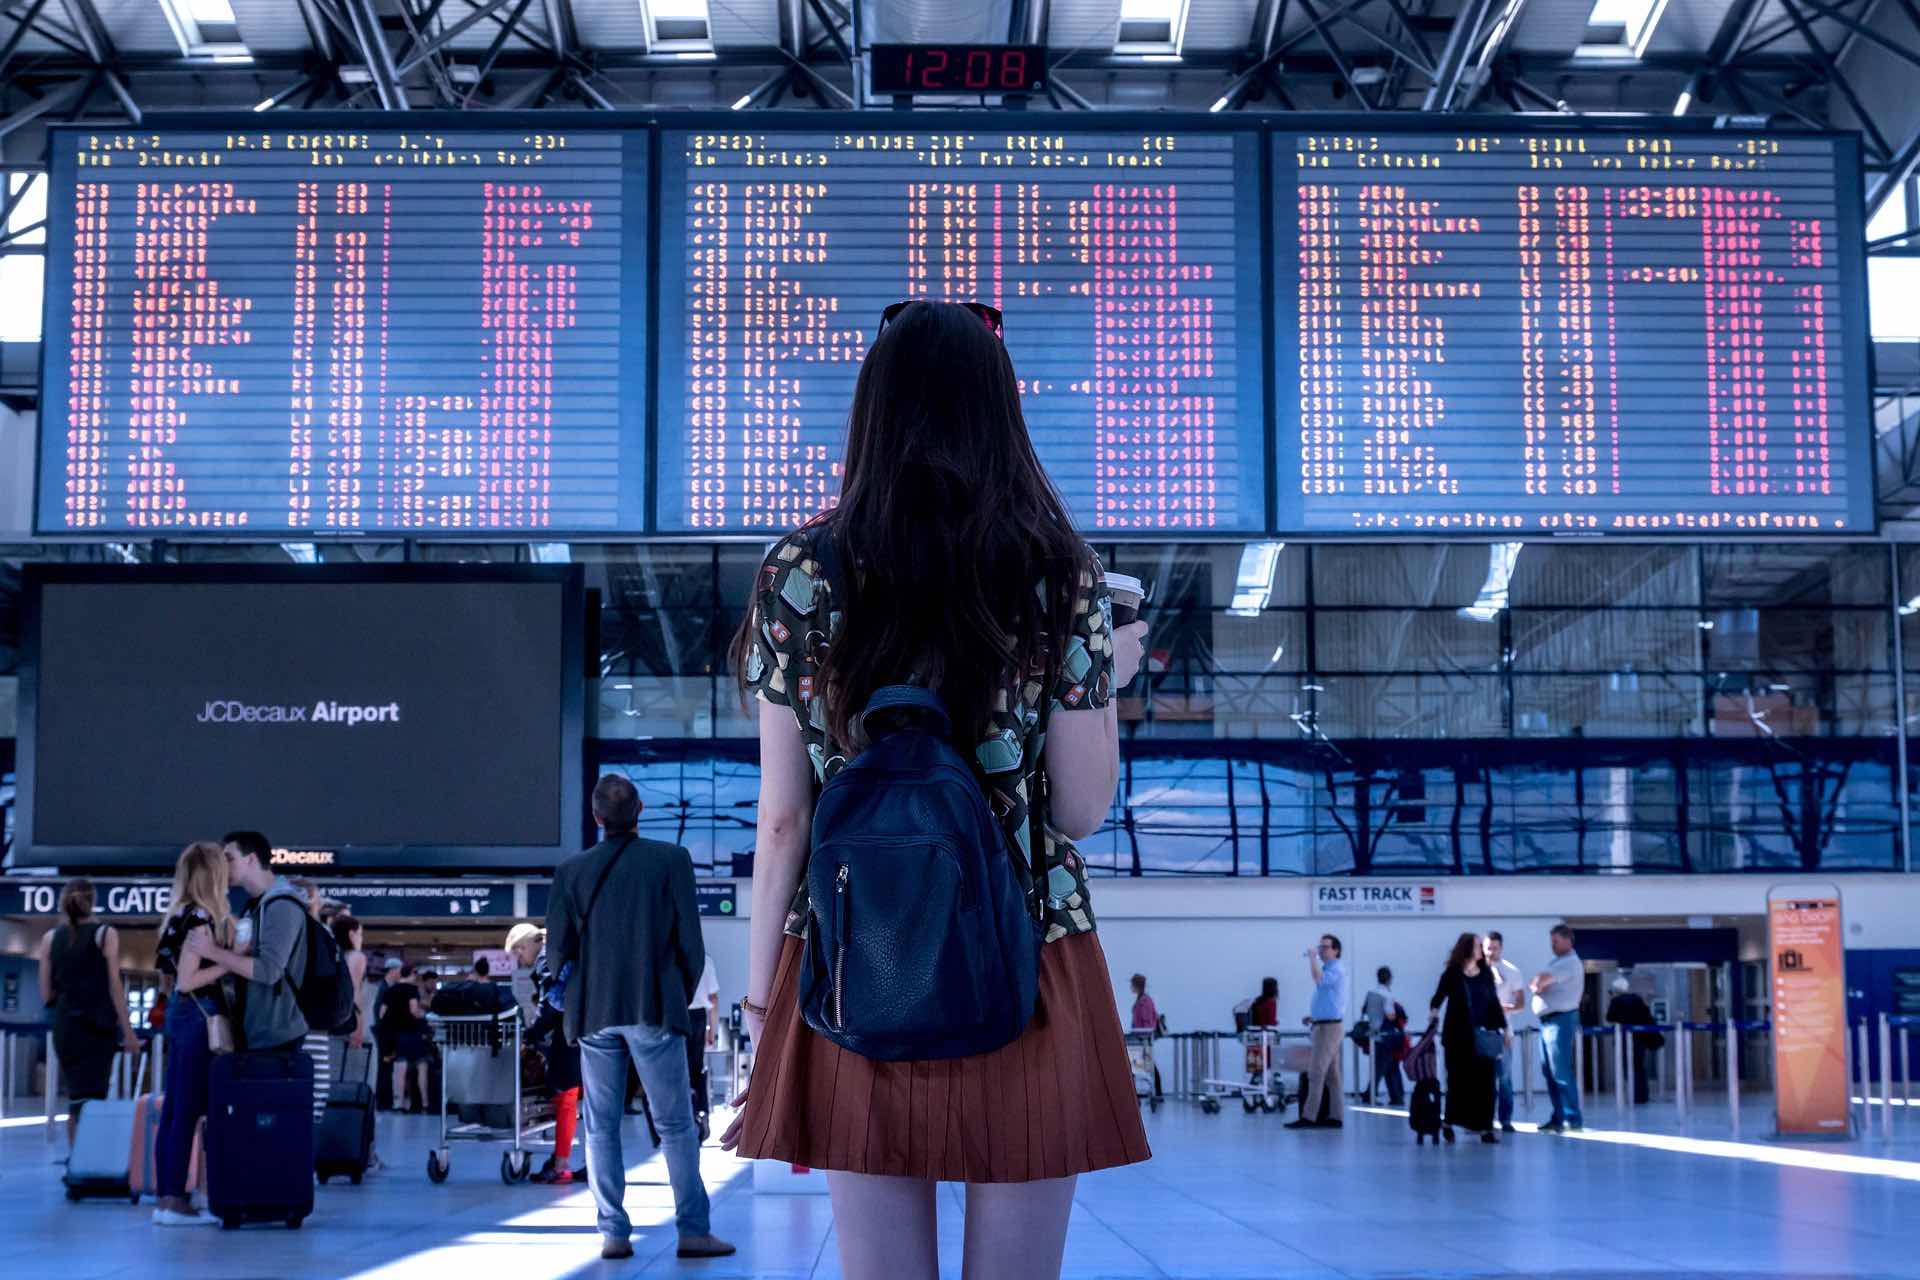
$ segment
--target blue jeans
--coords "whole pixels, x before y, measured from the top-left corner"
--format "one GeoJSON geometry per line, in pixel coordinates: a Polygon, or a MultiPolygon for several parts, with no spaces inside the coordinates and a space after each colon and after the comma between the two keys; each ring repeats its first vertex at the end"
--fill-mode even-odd
{"type": "Polygon", "coordinates": [[[699,1141],[693,1111],[685,1040],[680,1034],[656,1026],[636,1025],[603,1029],[580,1040],[588,1172],[603,1237],[626,1241],[633,1229],[624,1205],[626,1170],[620,1129],[624,1119],[628,1061],[630,1056],[646,1091],[667,1164],[676,1207],[678,1234],[684,1238],[710,1234],[710,1202],[699,1172],[699,1141]]]}
{"type": "Polygon", "coordinates": [[[202,1012],[189,993],[176,993],[170,1001],[165,1021],[166,1064],[163,1107],[156,1139],[155,1186],[159,1198],[186,1198],[195,1132],[199,1121],[207,1114],[212,1056],[209,1049],[207,1023],[202,1012]]]}
{"type": "Polygon", "coordinates": [[[1495,1061],[1496,1111],[1497,1122],[1503,1126],[1511,1123],[1514,1109],[1514,1091],[1510,1061],[1512,1054],[1510,1050],[1501,1054],[1495,1061]]]}
{"type": "Polygon", "coordinates": [[[1553,1109],[1550,1123],[1577,1126],[1583,1123],[1578,1083],[1574,1067],[1574,1039],[1580,1032],[1579,1011],[1569,1011],[1562,1013],[1541,1015],[1541,1055],[1542,1067],[1553,1109]]]}

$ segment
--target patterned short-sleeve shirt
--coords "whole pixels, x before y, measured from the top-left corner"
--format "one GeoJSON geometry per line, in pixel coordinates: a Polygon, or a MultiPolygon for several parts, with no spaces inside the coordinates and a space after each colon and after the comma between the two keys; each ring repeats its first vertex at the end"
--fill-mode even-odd
{"type": "MultiPolygon", "coordinates": [[[[759,701],[792,709],[812,764],[814,793],[845,764],[849,754],[831,738],[819,675],[820,660],[840,629],[842,616],[835,606],[831,584],[813,552],[815,530],[801,530],[777,543],[764,562],[756,586],[749,626],[754,641],[746,656],[745,682],[759,701]]],[[[1033,676],[1008,687],[1000,696],[988,736],[977,746],[973,759],[991,807],[1025,866],[1032,866],[1030,803],[1044,777],[1044,737],[1040,727],[1044,676],[1033,676]]],[[[1110,598],[1103,589],[1097,560],[1090,554],[1075,591],[1072,628],[1051,697],[1054,711],[1104,708],[1112,696],[1113,655],[1110,598]]],[[[1042,813],[1046,941],[1095,930],[1084,860],[1073,842],[1053,828],[1042,813]]],[[[788,934],[803,936],[808,913],[804,877],[785,926],[788,934]]]]}

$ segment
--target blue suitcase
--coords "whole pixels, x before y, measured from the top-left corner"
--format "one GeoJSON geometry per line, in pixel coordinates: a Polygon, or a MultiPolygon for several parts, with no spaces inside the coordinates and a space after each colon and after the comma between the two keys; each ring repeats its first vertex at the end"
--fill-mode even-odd
{"type": "Polygon", "coordinates": [[[306,1052],[286,1053],[232,1053],[214,1057],[205,1142],[208,1209],[229,1230],[251,1221],[282,1222],[297,1229],[314,1207],[314,1067],[306,1052]]]}

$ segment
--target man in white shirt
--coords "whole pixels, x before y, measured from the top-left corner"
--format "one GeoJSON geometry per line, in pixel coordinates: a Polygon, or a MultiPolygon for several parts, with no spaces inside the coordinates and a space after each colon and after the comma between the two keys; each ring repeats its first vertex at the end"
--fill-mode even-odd
{"type": "Polygon", "coordinates": [[[1363,1005],[1363,1017],[1369,1027],[1374,1075],[1368,1093],[1368,1102],[1372,1104],[1380,1082],[1387,1085],[1389,1105],[1398,1107],[1404,1104],[1404,1086],[1399,1064],[1399,1052],[1404,1043],[1404,1033],[1401,1027],[1405,1014],[1391,991],[1392,974],[1390,968],[1383,966],[1377,970],[1377,985],[1367,993],[1363,1005]]]}
{"type": "Polygon", "coordinates": [[[1497,997],[1506,1017],[1509,1036],[1507,1048],[1496,1062],[1497,1121],[1504,1132],[1513,1132],[1514,1087],[1513,1083],[1514,1053],[1524,1051],[1524,1032],[1534,1026],[1528,1003],[1528,991],[1517,966],[1504,958],[1504,939],[1500,931],[1488,931],[1484,944],[1490,970],[1494,979],[1497,997]]]}
{"type": "Polygon", "coordinates": [[[1583,1126],[1578,1080],[1574,1069],[1575,1039],[1580,1029],[1579,1007],[1584,989],[1584,966],[1574,947],[1574,931],[1564,923],[1555,925],[1549,935],[1554,958],[1528,985],[1533,994],[1531,1008],[1540,1021],[1542,1034],[1541,1059],[1553,1109],[1551,1120],[1540,1131],[1551,1133],[1580,1130],[1583,1126]]]}

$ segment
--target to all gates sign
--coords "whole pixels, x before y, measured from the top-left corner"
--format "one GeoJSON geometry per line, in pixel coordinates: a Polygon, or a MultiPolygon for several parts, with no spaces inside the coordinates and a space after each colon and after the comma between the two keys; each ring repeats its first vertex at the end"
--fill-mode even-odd
{"type": "MultiPolygon", "coordinates": [[[[129,883],[94,880],[97,913],[104,917],[164,915],[171,903],[171,884],[162,882],[129,883]]],[[[16,916],[53,916],[59,914],[59,901],[64,882],[8,882],[0,892],[0,914],[16,916]]]]}
{"type": "Polygon", "coordinates": [[[1312,914],[1331,916],[1382,915],[1439,915],[1438,886],[1432,882],[1412,883],[1342,881],[1316,884],[1313,889],[1312,914]]]}
{"type": "Polygon", "coordinates": [[[1777,1127],[1780,1135],[1846,1137],[1850,1129],[1844,958],[1840,900],[1834,895],[1769,897],[1769,944],[1772,996],[1771,1020],[1776,1087],[1777,1127]]]}

